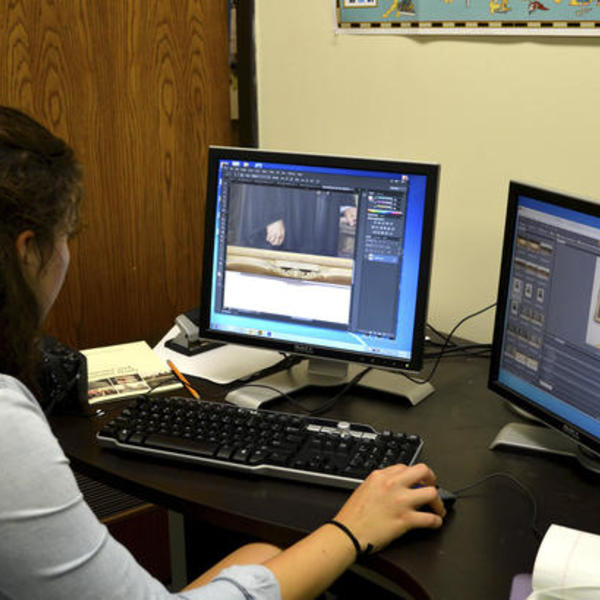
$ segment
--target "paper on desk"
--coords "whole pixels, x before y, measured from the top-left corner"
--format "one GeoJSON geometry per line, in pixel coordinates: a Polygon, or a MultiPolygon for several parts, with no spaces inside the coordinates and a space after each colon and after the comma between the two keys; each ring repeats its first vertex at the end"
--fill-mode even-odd
{"type": "Polygon", "coordinates": [[[251,375],[256,372],[274,365],[283,358],[281,354],[275,351],[239,346],[230,344],[192,356],[187,356],[165,347],[165,342],[175,337],[180,332],[176,324],[161,340],[153,349],[163,360],[171,360],[181,372],[194,376],[204,378],[219,384],[226,384],[251,375]]]}
{"type": "Polygon", "coordinates": [[[567,588],[585,586],[594,586],[597,591],[591,591],[591,595],[576,593],[557,596],[567,598],[598,598],[600,587],[600,571],[599,567],[600,547],[600,536],[585,532],[553,524],[549,529],[543,539],[534,564],[533,581],[533,589],[538,593],[543,590],[557,588],[567,588]]]}

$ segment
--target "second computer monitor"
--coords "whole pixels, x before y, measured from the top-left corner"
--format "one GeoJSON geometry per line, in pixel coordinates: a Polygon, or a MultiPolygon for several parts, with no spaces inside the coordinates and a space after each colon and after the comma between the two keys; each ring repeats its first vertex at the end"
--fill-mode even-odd
{"type": "MultiPolygon", "coordinates": [[[[510,185],[489,386],[511,403],[565,434],[583,447],[595,453],[590,460],[600,470],[600,274],[600,205],[565,195],[512,181],[510,185]]],[[[497,439],[497,444],[510,443],[544,449],[542,445],[534,444],[536,436],[555,444],[544,432],[520,425],[497,439]]]]}
{"type": "Polygon", "coordinates": [[[398,369],[416,370],[421,367],[438,175],[437,165],[216,147],[209,151],[209,160],[203,286],[200,320],[201,337],[313,356],[398,369]]]}

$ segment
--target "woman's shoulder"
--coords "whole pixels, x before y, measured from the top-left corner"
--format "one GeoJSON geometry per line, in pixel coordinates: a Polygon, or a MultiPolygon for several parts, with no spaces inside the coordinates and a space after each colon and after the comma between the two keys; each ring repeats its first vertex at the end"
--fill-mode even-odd
{"type": "Polygon", "coordinates": [[[38,414],[45,420],[43,412],[35,398],[31,392],[21,381],[10,375],[0,373],[0,412],[5,412],[11,410],[19,410],[32,411],[38,414]]]}
{"type": "Polygon", "coordinates": [[[0,377],[0,453],[3,463],[3,479],[0,483],[0,521],[2,516],[2,510],[8,510],[12,504],[25,505],[37,502],[41,494],[49,491],[49,480],[53,477],[58,483],[61,468],[66,462],[64,455],[50,428],[43,412],[32,394],[23,383],[3,373],[0,377]]]}

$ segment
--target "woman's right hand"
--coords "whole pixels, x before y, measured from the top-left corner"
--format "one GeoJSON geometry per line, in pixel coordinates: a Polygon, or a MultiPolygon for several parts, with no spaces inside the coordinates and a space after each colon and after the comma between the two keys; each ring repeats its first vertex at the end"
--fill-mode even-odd
{"type": "Polygon", "coordinates": [[[418,464],[413,466],[397,465],[372,472],[350,497],[334,518],[349,528],[357,539],[364,550],[371,543],[375,551],[379,550],[401,535],[414,528],[438,528],[442,526],[445,510],[436,488],[436,476],[426,464],[418,464]],[[432,512],[418,510],[428,504],[432,512]]]}
{"type": "MultiPolygon", "coordinates": [[[[421,527],[437,528],[441,526],[444,509],[435,486],[435,475],[425,464],[410,467],[396,465],[372,473],[348,499],[334,519],[347,527],[357,539],[363,550],[371,543],[376,551],[381,549],[395,538],[412,528],[421,527]],[[428,503],[434,512],[424,512],[417,510],[428,503]]],[[[279,582],[283,600],[299,600],[318,597],[356,558],[356,550],[353,543],[343,531],[330,524],[324,524],[311,534],[264,563],[274,574],[279,582]]]]}

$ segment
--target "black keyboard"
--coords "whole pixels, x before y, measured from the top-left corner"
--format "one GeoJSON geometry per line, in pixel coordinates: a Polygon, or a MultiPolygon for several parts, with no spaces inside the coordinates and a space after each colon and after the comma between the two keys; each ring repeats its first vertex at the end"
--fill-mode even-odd
{"type": "Polygon", "coordinates": [[[195,463],[203,465],[286,479],[292,479],[346,488],[355,488],[372,470],[398,463],[413,465],[424,443],[419,436],[388,431],[376,432],[371,426],[308,416],[245,408],[223,403],[176,397],[157,397],[139,396],[96,434],[100,444],[108,448],[195,463]]]}

